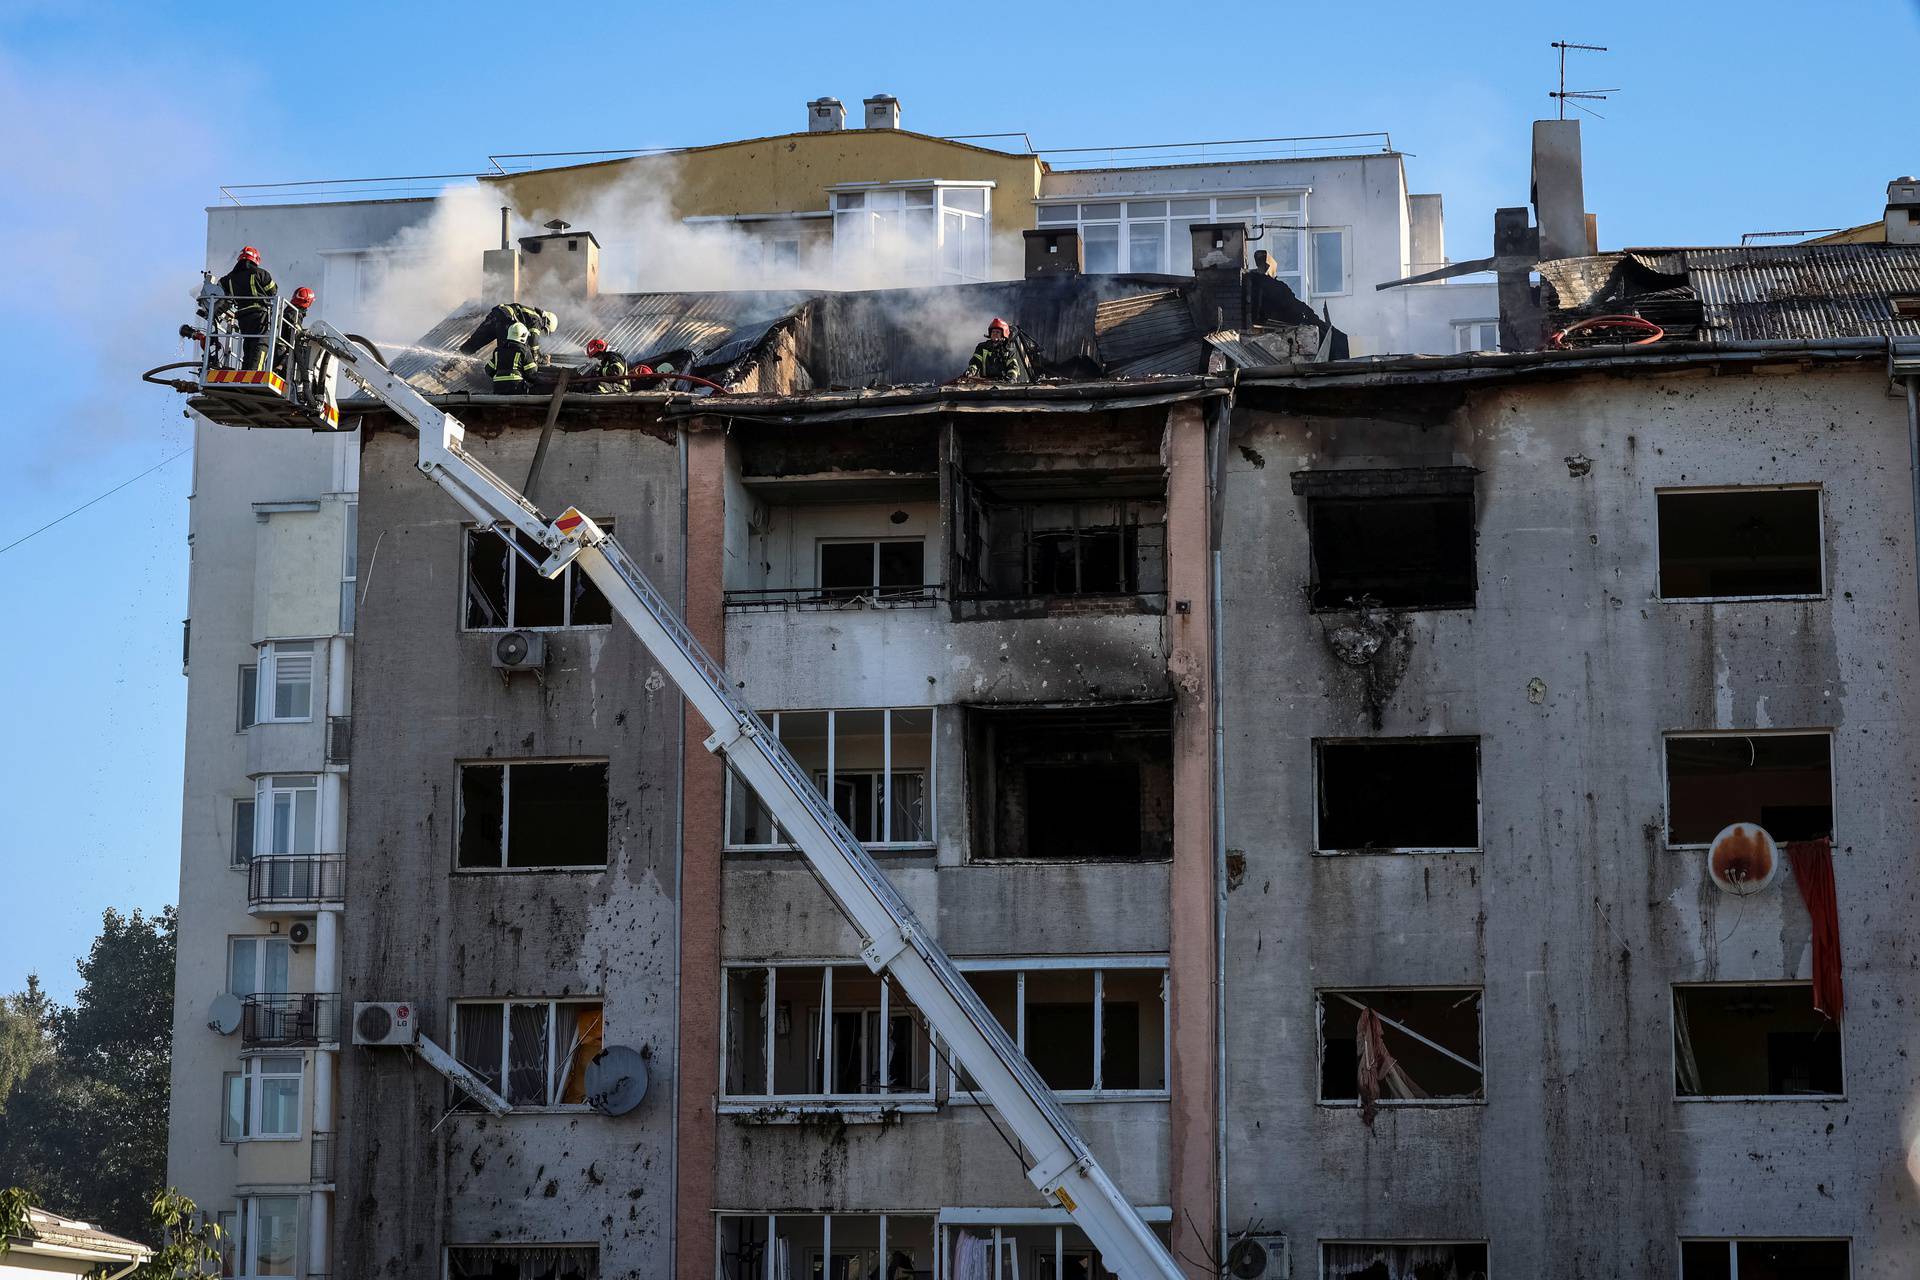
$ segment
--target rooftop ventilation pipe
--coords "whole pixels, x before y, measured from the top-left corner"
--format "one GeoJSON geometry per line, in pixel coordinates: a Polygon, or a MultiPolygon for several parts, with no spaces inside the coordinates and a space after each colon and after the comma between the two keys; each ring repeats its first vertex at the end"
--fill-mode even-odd
{"type": "Polygon", "coordinates": [[[845,109],[840,100],[832,97],[822,97],[808,102],[808,132],[830,132],[843,130],[845,121],[845,109]]]}
{"type": "Polygon", "coordinates": [[[865,117],[865,128],[870,129],[900,129],[901,111],[899,100],[892,95],[880,94],[864,99],[865,117]]]}
{"type": "Polygon", "coordinates": [[[1920,180],[1912,176],[1902,176],[1889,183],[1887,189],[1887,201],[1884,213],[1885,236],[1888,243],[1909,245],[1920,244],[1920,180]]]}

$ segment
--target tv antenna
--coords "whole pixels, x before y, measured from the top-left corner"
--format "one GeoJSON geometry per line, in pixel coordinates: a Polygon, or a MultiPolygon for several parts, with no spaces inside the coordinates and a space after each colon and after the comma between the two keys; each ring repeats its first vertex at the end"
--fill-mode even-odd
{"type": "MultiPolygon", "coordinates": [[[[1559,86],[1557,91],[1550,92],[1549,96],[1556,99],[1559,105],[1559,118],[1565,120],[1565,112],[1570,100],[1605,100],[1609,95],[1621,91],[1617,88],[1589,90],[1567,90],[1566,85],[1566,59],[1569,50],[1608,52],[1608,47],[1554,40],[1550,45],[1558,51],[1559,63],[1559,86]]],[[[1598,118],[1605,119],[1599,113],[1581,105],[1579,101],[1571,101],[1574,107],[1598,118]]]]}

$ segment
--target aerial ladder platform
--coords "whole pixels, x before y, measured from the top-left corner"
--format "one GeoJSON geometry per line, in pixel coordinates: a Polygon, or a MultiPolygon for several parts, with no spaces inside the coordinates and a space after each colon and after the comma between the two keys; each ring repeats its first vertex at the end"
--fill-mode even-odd
{"type": "Polygon", "coordinates": [[[275,341],[270,379],[238,380],[220,377],[221,341],[206,341],[199,383],[187,385],[190,408],[218,426],[341,429],[332,394],[332,366],[418,432],[418,467],[482,527],[491,529],[542,575],[553,578],[571,563],[586,574],[712,731],[704,744],[752,788],[804,856],[840,911],[863,939],[861,957],[870,969],[896,981],[1016,1138],[1028,1177],[1046,1199],[1064,1209],[1099,1251],[1105,1266],[1123,1280],[1175,1280],[1183,1275],[1167,1248],[1119,1191],[1037,1071],[812,781],[751,707],[734,693],[736,686],[616,539],[573,506],[551,519],[465,449],[463,425],[386,367],[371,346],[318,321],[286,328],[275,341]],[[542,560],[517,545],[517,533],[545,552],[542,560]]]}

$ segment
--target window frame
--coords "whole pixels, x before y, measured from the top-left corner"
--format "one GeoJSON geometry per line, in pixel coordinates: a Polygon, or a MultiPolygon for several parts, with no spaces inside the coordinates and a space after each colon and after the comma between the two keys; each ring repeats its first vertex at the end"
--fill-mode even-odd
{"type": "Polygon", "coordinates": [[[927,179],[913,181],[843,184],[828,188],[831,224],[830,256],[834,275],[840,280],[897,267],[920,283],[982,283],[993,278],[993,181],[966,179],[927,179]],[[899,239],[906,258],[895,264],[876,258],[875,246],[883,234],[899,239]],[[981,207],[976,211],[948,201],[948,193],[979,193],[981,207]],[[950,227],[958,232],[949,253],[950,227]],[[926,214],[924,224],[913,215],[926,214]]]}
{"type": "Polygon", "coordinates": [[[216,1220],[226,1229],[225,1220],[230,1219],[234,1225],[222,1244],[221,1274],[230,1275],[236,1280],[278,1280],[282,1277],[296,1277],[303,1274],[303,1235],[300,1206],[303,1196],[298,1194],[276,1194],[238,1198],[234,1209],[217,1213],[216,1220]],[[259,1270],[257,1248],[260,1236],[260,1201],[285,1201],[289,1207],[294,1228],[289,1271],[265,1274],[259,1270]],[[230,1256],[226,1245],[227,1239],[233,1243],[230,1256]]]}
{"type": "Polygon", "coordinates": [[[1306,263],[1303,267],[1309,281],[1312,298],[1344,296],[1352,293],[1353,264],[1351,250],[1351,228],[1347,226],[1310,226],[1306,227],[1306,263]],[[1317,242],[1323,236],[1337,237],[1340,247],[1341,271],[1340,288],[1326,289],[1319,277],[1317,242]]]}
{"type": "Polygon", "coordinates": [[[1662,799],[1662,817],[1661,838],[1667,852],[1686,852],[1705,851],[1711,847],[1711,841],[1673,843],[1670,838],[1673,829],[1671,784],[1668,744],[1676,739],[1705,738],[1801,737],[1824,736],[1828,743],[1828,785],[1832,816],[1831,840],[1836,847],[1840,846],[1838,791],[1838,763],[1835,750],[1838,735],[1833,725],[1761,729],[1699,730],[1671,730],[1662,732],[1659,755],[1662,799]]]}
{"type": "MultiPolygon", "coordinates": [[[[1669,982],[1669,997],[1666,1005],[1669,1060],[1668,1076],[1671,1101],[1677,1104],[1752,1104],[1757,1103],[1816,1104],[1829,1105],[1849,1101],[1848,1057],[1845,1034],[1846,1018],[1833,1021],[1829,1029],[1837,1039],[1839,1054],[1840,1091],[1836,1093],[1732,1094],[1684,1094],[1679,1091],[1679,1068],[1677,1028],[1679,993],[1683,988],[1812,988],[1812,980],[1787,978],[1754,980],[1675,980],[1669,982]]],[[[1800,1237],[1765,1237],[1769,1239],[1784,1239],[1800,1237]]]]}
{"type": "MultiPolygon", "coordinates": [[[[1035,200],[1034,226],[1044,229],[1072,227],[1079,234],[1085,255],[1088,227],[1112,228],[1116,243],[1114,273],[1192,276],[1191,227],[1241,221],[1249,223],[1262,238],[1248,241],[1248,257],[1257,249],[1271,250],[1278,234],[1291,233],[1297,245],[1295,269],[1275,273],[1300,298],[1310,297],[1309,208],[1312,186],[1220,191],[1173,191],[1126,193],[1084,193],[1074,196],[1035,200]],[[1150,271],[1132,264],[1133,227],[1153,223],[1161,225],[1165,262],[1159,271],[1150,271]],[[1206,214],[1171,211],[1175,202],[1206,203],[1206,214]],[[1253,201],[1252,210],[1221,212],[1221,202],[1253,201]],[[1085,216],[1087,206],[1116,206],[1113,215],[1085,216]],[[1133,214],[1133,204],[1164,205],[1164,212],[1133,214]],[[1065,218],[1047,216],[1068,209],[1073,216],[1065,218]],[[1269,200],[1275,205],[1271,211],[1264,207],[1269,200]]],[[[1089,267],[1088,274],[1102,274],[1089,267]]]]}
{"type": "MultiPolygon", "coordinates": [[[[492,1007],[500,1010],[501,1030],[498,1092],[503,1099],[510,1098],[508,1076],[512,1068],[511,1052],[512,1010],[515,1006],[546,1006],[546,1095],[554,1097],[556,1086],[564,1090],[566,1074],[556,1075],[560,1043],[557,1035],[559,1011],[563,1006],[592,1006],[600,1011],[601,1046],[609,1045],[605,999],[602,994],[552,997],[487,997],[457,998],[449,1002],[449,1053],[464,1065],[468,1065],[459,1045],[459,1008],[464,1007],[492,1007]]],[[[512,1112],[522,1114],[575,1114],[590,1111],[591,1105],[583,1099],[579,1103],[556,1102],[534,1105],[510,1105],[512,1112]]],[[[568,1063],[569,1068],[585,1044],[574,1049],[568,1063]]]]}
{"type": "MultiPolygon", "coordinates": [[[[821,794],[831,808],[834,802],[832,785],[839,775],[835,762],[838,735],[837,717],[840,712],[881,713],[883,747],[880,768],[849,770],[850,775],[879,773],[887,779],[887,795],[878,798],[882,820],[882,840],[860,842],[868,850],[910,852],[936,849],[939,837],[937,782],[939,775],[941,708],[935,705],[914,706],[811,708],[784,708],[759,713],[776,741],[780,741],[780,722],[783,715],[825,715],[827,719],[828,764],[826,775],[828,786],[821,794]],[[896,769],[893,762],[894,714],[920,712],[929,715],[928,754],[921,785],[925,839],[908,841],[890,839],[892,823],[892,777],[917,772],[913,769],[896,769]]],[[[786,853],[798,849],[790,839],[750,844],[734,839],[733,822],[738,788],[747,786],[730,768],[725,772],[722,848],[724,853],[786,853]]],[[[746,804],[761,803],[748,786],[746,804]]],[[[776,835],[783,834],[769,812],[769,826],[776,835]]],[[[802,763],[799,767],[811,777],[819,776],[811,766],[802,763]]]]}
{"type": "Polygon", "coordinates": [[[910,587],[886,588],[879,582],[882,545],[919,545],[922,551],[921,579],[927,576],[927,536],[921,535],[851,537],[843,536],[816,537],[813,558],[813,591],[816,598],[826,600],[860,600],[876,603],[923,600],[932,594],[932,585],[923,581],[910,587]],[[871,545],[873,549],[871,560],[871,581],[863,590],[848,594],[849,588],[829,588],[824,585],[824,554],[829,546],[871,545]]]}
{"type": "Polygon", "coordinates": [[[260,934],[229,935],[227,942],[225,976],[230,983],[234,968],[234,955],[236,948],[244,944],[254,949],[252,984],[247,992],[231,991],[226,993],[244,999],[257,995],[286,995],[291,993],[287,990],[274,991],[268,978],[271,968],[266,959],[269,949],[276,947],[286,950],[286,959],[283,968],[290,987],[292,967],[291,940],[283,936],[260,934]]]}
{"type": "MultiPolygon", "coordinates": [[[[1728,1247],[1728,1273],[1732,1280],[1739,1280],[1738,1246],[1742,1244],[1845,1244],[1847,1254],[1846,1274],[1849,1278],[1855,1273],[1851,1236],[1820,1236],[1798,1235],[1725,1237],[1687,1235],[1676,1238],[1679,1245],[1725,1243],[1728,1247]]],[[[1681,1260],[1680,1280],[1688,1280],[1681,1260]]]]}
{"type": "Polygon", "coordinates": [[[1810,482],[1715,485],[1656,486],[1652,493],[1653,517],[1652,596],[1663,605],[1689,605],[1738,603],[1823,601],[1832,598],[1832,578],[1828,540],[1829,508],[1825,483],[1810,482]],[[1660,548],[1660,501],[1661,497],[1743,493],[1809,491],[1816,493],[1816,536],[1820,588],[1815,594],[1775,593],[1710,596],[1668,596],[1663,593],[1660,548]]]}
{"type": "MultiPolygon", "coordinates": [[[[534,570],[523,561],[515,547],[507,545],[505,539],[492,528],[462,523],[460,549],[460,590],[458,596],[459,630],[464,633],[496,635],[504,632],[519,631],[549,633],[613,628],[610,605],[608,622],[575,623],[571,620],[575,602],[572,577],[579,569],[578,563],[569,563],[553,581],[559,584],[564,620],[561,624],[529,625],[517,623],[519,573],[534,570]],[[471,538],[491,537],[502,544],[507,566],[506,622],[495,625],[472,625],[469,621],[469,604],[471,592],[471,538]]],[[[609,535],[614,531],[615,517],[594,517],[596,525],[609,535]]],[[[599,588],[588,581],[588,587],[598,593],[599,588]]]]}
{"type": "Polygon", "coordinates": [[[233,797],[231,801],[230,818],[232,826],[229,843],[229,868],[246,871],[255,856],[257,837],[257,793],[242,797],[233,797]]]}
{"type": "Polygon", "coordinates": [[[238,683],[236,701],[236,733],[246,733],[258,720],[258,683],[259,666],[257,662],[238,666],[238,683]]]}
{"type": "Polygon", "coordinates": [[[304,1054],[282,1051],[243,1055],[241,1072],[222,1072],[221,1143],[227,1145],[256,1142],[299,1142],[306,1136],[304,1113],[307,1091],[304,1054]],[[294,1081],[293,1128],[289,1131],[267,1131],[264,1126],[266,1083],[270,1081],[294,1081]],[[228,1132],[227,1121],[231,1113],[232,1092],[236,1085],[242,1090],[241,1131],[238,1135],[228,1132]],[[269,1061],[293,1062],[297,1064],[291,1071],[283,1069],[269,1072],[266,1068],[269,1061]]]}
{"type": "Polygon", "coordinates": [[[1378,1247],[1444,1247],[1477,1246],[1489,1252],[1488,1271],[1483,1274],[1483,1279],[1493,1274],[1489,1239],[1453,1239],[1429,1237],[1397,1238],[1340,1238],[1324,1237],[1315,1241],[1315,1257],[1316,1273],[1320,1280],[1327,1280],[1327,1250],[1329,1246],[1378,1247]]]}
{"type": "Polygon", "coordinates": [[[475,1249],[504,1249],[577,1251],[591,1249],[599,1260],[601,1246],[599,1241],[564,1242],[547,1239],[535,1241],[508,1240],[449,1242],[441,1245],[441,1269],[439,1273],[443,1280],[451,1280],[451,1255],[453,1251],[475,1249]]]}
{"type": "Polygon", "coordinates": [[[1315,1107],[1335,1109],[1357,1109],[1362,1105],[1359,1097],[1330,1099],[1323,1096],[1326,1048],[1325,1020],[1326,1002],[1330,996],[1347,996],[1356,991],[1405,993],[1425,992],[1470,993],[1476,997],[1477,1042],[1480,1062],[1470,1065],[1478,1071],[1481,1084],[1478,1097],[1431,1097],[1406,1099],[1378,1098],[1376,1104],[1379,1108],[1430,1109],[1488,1106],[1491,1091],[1488,1083],[1486,989],[1483,984],[1399,984],[1383,986],[1346,985],[1314,987],[1315,1043],[1313,1094],[1315,1107]]]}
{"type": "Polygon", "coordinates": [[[340,634],[353,635],[357,616],[357,590],[358,500],[351,500],[343,503],[344,512],[341,596],[338,624],[340,634]]]}
{"type": "Polygon", "coordinates": [[[478,759],[456,761],[453,796],[454,818],[452,825],[452,872],[457,875],[480,875],[603,872],[613,864],[612,776],[609,757],[541,757],[522,759],[478,759]],[[516,765],[525,766],[576,765],[599,765],[608,768],[606,827],[601,861],[594,863],[575,863],[544,865],[514,865],[510,862],[511,792],[511,770],[516,765]],[[471,768],[497,768],[502,770],[501,812],[499,838],[501,862],[498,866],[463,865],[461,861],[461,842],[466,823],[464,799],[464,773],[471,768]]]}
{"type": "Polygon", "coordinates": [[[1454,353],[1459,354],[1499,352],[1497,317],[1458,318],[1450,322],[1454,338],[1454,353]],[[1488,324],[1494,326],[1495,343],[1491,348],[1468,344],[1472,341],[1472,334],[1488,324]]]}
{"type": "Polygon", "coordinates": [[[1319,857],[1405,856],[1435,854],[1479,854],[1485,851],[1485,805],[1483,736],[1478,734],[1445,734],[1441,735],[1384,736],[1368,738],[1340,737],[1313,738],[1311,742],[1313,799],[1313,855],[1319,857]],[[1323,748],[1328,747],[1431,744],[1472,743],[1474,748],[1474,806],[1477,844],[1470,846],[1387,846],[1370,848],[1328,847],[1323,840],[1321,830],[1322,788],[1324,780],[1323,748]]]}
{"type": "MultiPolygon", "coordinates": [[[[963,973],[1013,972],[1016,976],[1016,1026],[1013,1033],[1016,1045],[1025,1057],[1027,1014],[1026,975],[1035,972],[1091,972],[1093,979],[1093,1022],[1092,1045],[1094,1088],[1052,1090],[1054,1098],[1065,1102],[1168,1101],[1173,1097],[1170,956],[1153,955],[1038,956],[955,959],[955,966],[963,973]],[[1103,1085],[1105,974],[1118,971],[1156,971],[1161,974],[1162,1052],[1161,1074],[1165,1085],[1156,1089],[1107,1089],[1103,1085]]],[[[941,1061],[947,1065],[947,1101],[954,1105],[992,1105],[986,1099],[975,1100],[958,1081],[958,1064],[943,1054],[941,1061]]]]}
{"type": "Polygon", "coordinates": [[[281,639],[263,641],[259,647],[254,724],[312,723],[317,695],[322,692],[319,680],[320,660],[324,652],[315,639],[281,639]],[[278,693],[281,680],[282,659],[304,659],[306,664],[306,709],[304,714],[283,716],[278,714],[278,693]],[[267,693],[265,708],[261,706],[260,691],[267,693]],[[305,646],[304,652],[295,646],[305,646]]]}
{"type": "MultiPolygon", "coordinates": [[[[779,960],[722,964],[719,1007],[724,1025],[720,1038],[718,1109],[722,1114],[760,1111],[770,1106],[790,1110],[814,1111],[887,1109],[917,1111],[933,1109],[939,1096],[939,1067],[944,1058],[939,1035],[930,1022],[926,1025],[928,1060],[926,1067],[927,1089],[920,1091],[855,1091],[774,1092],[774,1043],[778,1035],[778,974],[780,970],[818,970],[820,977],[820,1015],[827,1034],[813,1042],[824,1085],[832,1085],[832,1068],[835,1061],[833,1021],[836,1011],[832,997],[834,968],[865,968],[859,960],[779,960]],[[731,1006],[731,988],[736,972],[759,972],[764,978],[766,1011],[762,1025],[765,1092],[755,1093],[728,1093],[730,1066],[725,1025],[731,1006]]],[[[892,1012],[891,993],[898,980],[883,972],[880,991],[877,1061],[886,1065],[891,1044],[891,1024],[895,1016],[923,1017],[909,1002],[901,1016],[892,1012]]],[[[801,1033],[790,1014],[790,1034],[801,1033]]],[[[877,1008],[864,1004],[853,1007],[863,1012],[877,1008]]]]}
{"type": "Polygon", "coordinates": [[[322,852],[319,774],[282,773],[262,775],[256,780],[254,857],[299,857],[316,856],[322,852]],[[274,849],[273,833],[276,797],[283,795],[293,797],[293,820],[289,826],[290,843],[299,843],[292,838],[298,827],[298,795],[310,791],[313,801],[313,849],[274,849]],[[281,785],[282,780],[302,782],[308,785],[281,785]],[[264,834],[258,829],[264,825],[269,829],[264,834]]]}
{"type": "Polygon", "coordinates": [[[715,1209],[713,1213],[715,1237],[715,1280],[732,1280],[725,1268],[725,1227],[729,1220],[760,1221],[769,1241],[776,1237],[778,1219],[820,1219],[822,1244],[817,1255],[809,1249],[792,1269],[799,1276],[832,1275],[831,1261],[834,1256],[832,1225],[835,1218],[878,1219],[877,1244],[872,1251],[889,1264],[896,1245],[889,1237],[889,1219],[915,1219],[926,1223],[928,1247],[933,1255],[923,1260],[929,1264],[923,1268],[918,1265],[922,1259],[909,1255],[917,1274],[940,1275],[940,1228],[938,1210],[846,1210],[826,1212],[773,1212],[715,1209]]]}

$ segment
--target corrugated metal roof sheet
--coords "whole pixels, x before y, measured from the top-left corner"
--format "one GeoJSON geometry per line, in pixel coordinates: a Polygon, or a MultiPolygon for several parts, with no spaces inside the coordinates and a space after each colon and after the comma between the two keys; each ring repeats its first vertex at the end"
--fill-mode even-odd
{"type": "Polygon", "coordinates": [[[1920,319],[1895,315],[1892,304],[1893,295],[1920,295],[1920,245],[1874,244],[1828,244],[1682,250],[1689,278],[1704,305],[1707,334],[1743,340],[1845,336],[1920,335],[1920,319]]]}

